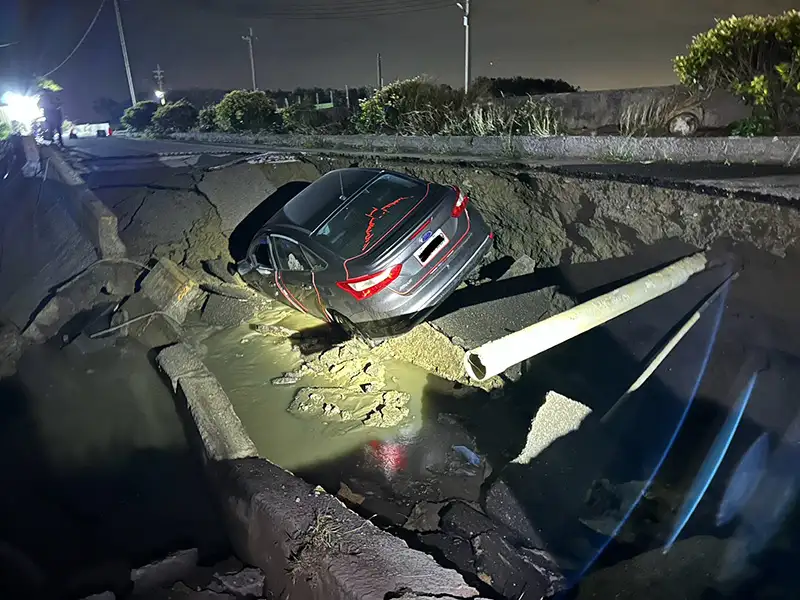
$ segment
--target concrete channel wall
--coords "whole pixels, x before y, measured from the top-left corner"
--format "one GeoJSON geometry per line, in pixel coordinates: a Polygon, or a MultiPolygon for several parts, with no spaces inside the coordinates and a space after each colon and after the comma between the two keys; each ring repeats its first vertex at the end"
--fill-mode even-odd
{"type": "Polygon", "coordinates": [[[759,138],[709,137],[694,138],[602,136],[564,136],[542,137],[525,136],[505,137],[356,135],[304,135],[234,134],[189,132],[172,134],[171,139],[215,143],[247,143],[276,148],[341,150],[366,153],[409,154],[435,156],[461,156],[530,161],[559,161],[642,162],[657,161],[681,163],[727,162],[733,164],[753,164],[795,165],[800,161],[800,137],[763,137],[759,138]]]}
{"type": "Polygon", "coordinates": [[[348,509],[335,498],[260,457],[226,395],[215,378],[186,344],[177,344],[162,351],[156,360],[170,380],[180,402],[196,425],[211,477],[223,508],[231,541],[237,554],[241,559],[262,569],[272,590],[282,589],[287,598],[327,600],[340,599],[429,598],[478,598],[478,592],[466,584],[459,574],[438,565],[430,556],[410,548],[402,541],[384,532],[348,509]]]}
{"type": "Polygon", "coordinates": [[[60,153],[51,147],[41,147],[42,160],[46,167],[47,176],[61,183],[64,190],[63,201],[75,223],[93,244],[101,258],[121,257],[126,255],[126,249],[119,237],[117,218],[95,195],[87,186],[79,174],[70,167],[60,153]]]}

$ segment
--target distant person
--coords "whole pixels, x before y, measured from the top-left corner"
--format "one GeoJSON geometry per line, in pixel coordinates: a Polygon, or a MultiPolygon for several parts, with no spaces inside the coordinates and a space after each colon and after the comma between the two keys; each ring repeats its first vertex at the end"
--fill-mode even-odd
{"type": "Polygon", "coordinates": [[[63,114],[60,102],[56,94],[50,90],[45,90],[40,99],[39,104],[44,113],[47,128],[53,141],[55,142],[56,133],[58,136],[58,142],[61,147],[64,147],[62,130],[63,114]]]}

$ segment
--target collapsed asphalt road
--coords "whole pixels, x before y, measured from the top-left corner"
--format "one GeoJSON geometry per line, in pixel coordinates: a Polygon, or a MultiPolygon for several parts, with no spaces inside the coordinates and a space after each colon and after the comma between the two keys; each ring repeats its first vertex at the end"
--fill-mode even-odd
{"type": "MultiPolygon", "coordinates": [[[[498,234],[496,261],[472,285],[458,293],[437,313],[433,327],[418,328],[426,337],[398,343],[383,375],[369,374],[364,353],[293,322],[280,308],[260,305],[262,330],[231,329],[257,312],[232,301],[214,300],[215,308],[198,315],[198,334],[249,431],[265,456],[278,451],[268,440],[282,444],[283,463],[337,493],[354,508],[475,579],[486,593],[515,598],[533,582],[503,570],[504,559],[516,574],[530,569],[529,548],[549,547],[560,569],[577,575],[598,556],[625,488],[647,479],[663,455],[699,380],[698,418],[691,421],[660,471],[659,481],[608,552],[600,554],[600,569],[579,588],[581,597],[635,597],[644,571],[654,580],[687,561],[699,567],[660,585],[666,595],[695,597],[717,583],[714,575],[729,542],[713,527],[714,487],[681,544],[661,562],[644,552],[661,544],[675,526],[672,517],[720,421],[737,398],[729,386],[755,344],[771,356],[774,400],[754,404],[733,447],[740,453],[761,430],[780,432],[795,414],[773,381],[792,377],[792,356],[799,356],[793,264],[798,217],[791,207],[620,183],[546,173],[385,162],[381,164],[468,189],[498,234]],[[635,409],[613,428],[602,428],[597,421],[636,376],[642,360],[671,327],[720,281],[720,271],[522,366],[500,392],[470,389],[453,364],[459,345],[471,347],[549,315],[620,280],[707,245],[719,256],[732,251],[743,274],[725,298],[725,307],[697,327],[634,404],[635,409]],[[319,365],[356,378],[354,385],[398,384],[392,377],[408,379],[408,417],[418,417],[414,428],[378,434],[369,430],[362,439],[335,449],[324,444],[295,451],[275,432],[306,376],[319,365]],[[550,422],[550,444],[532,461],[517,460],[538,417],[550,422]],[[443,344],[435,356],[419,356],[432,335],[443,344]],[[516,277],[504,278],[505,268],[523,256],[516,277]],[[392,372],[399,357],[418,367],[392,372]],[[228,329],[208,339],[208,325],[228,329]]],[[[195,273],[225,261],[229,233],[245,215],[285,185],[353,161],[281,156],[208,171],[240,157],[192,156],[81,160],[91,187],[119,218],[121,235],[133,257],[168,257],[195,273]]],[[[304,409],[309,439],[327,427],[315,425],[313,410],[304,409]]],[[[725,476],[714,481],[724,489],[725,476]]]]}

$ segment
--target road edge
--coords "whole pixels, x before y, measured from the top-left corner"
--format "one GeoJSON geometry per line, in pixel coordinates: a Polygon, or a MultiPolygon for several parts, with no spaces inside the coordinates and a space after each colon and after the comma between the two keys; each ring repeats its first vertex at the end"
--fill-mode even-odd
{"type": "Polygon", "coordinates": [[[80,174],[68,164],[61,153],[50,146],[42,146],[39,151],[47,177],[64,185],[66,189],[64,198],[69,214],[94,246],[100,259],[126,257],[127,250],[119,235],[117,218],[90,189],[80,174]]]}
{"type": "Polygon", "coordinates": [[[263,570],[272,590],[282,589],[287,597],[318,600],[415,597],[458,598],[477,600],[480,596],[457,572],[441,566],[425,553],[409,548],[405,542],[385,532],[347,508],[335,497],[311,485],[258,455],[254,444],[245,430],[228,397],[216,379],[188,345],[179,343],[159,351],[156,362],[172,384],[179,410],[187,417],[194,443],[201,445],[207,471],[221,508],[231,543],[240,559],[263,570]]]}
{"type": "MultiPolygon", "coordinates": [[[[389,153],[419,153],[442,157],[450,155],[517,160],[571,160],[630,163],[667,162],[687,164],[693,163],[766,164],[791,166],[800,162],[800,136],[768,137],[689,137],[563,136],[540,137],[532,136],[492,137],[447,136],[351,135],[247,134],[195,132],[170,133],[166,139],[206,143],[249,144],[283,149],[304,150],[344,150],[389,153]]],[[[126,133],[131,137],[140,137],[126,133]]]]}

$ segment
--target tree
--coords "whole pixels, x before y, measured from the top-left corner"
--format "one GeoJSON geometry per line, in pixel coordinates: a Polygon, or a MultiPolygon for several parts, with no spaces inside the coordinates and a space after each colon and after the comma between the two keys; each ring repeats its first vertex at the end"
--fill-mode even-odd
{"type": "Polygon", "coordinates": [[[236,90],[226,94],[216,107],[216,118],[218,126],[224,131],[258,131],[267,129],[276,124],[276,105],[272,98],[262,91],[236,90]]]}
{"type": "Polygon", "coordinates": [[[54,92],[60,92],[64,88],[53,80],[48,78],[37,78],[37,88],[41,90],[46,90],[54,92]]]}
{"type": "Polygon", "coordinates": [[[159,131],[164,132],[187,131],[197,124],[198,116],[198,111],[192,104],[183,99],[173,103],[168,103],[159,107],[155,112],[152,118],[152,126],[159,131]]]}
{"type": "Polygon", "coordinates": [[[732,17],[719,21],[712,29],[696,36],[689,45],[686,54],[675,58],[674,69],[681,83],[695,90],[708,91],[719,88],[732,92],[754,108],[754,119],[766,122],[775,130],[796,128],[800,120],[797,113],[800,109],[800,12],[791,10],[777,16],[756,16],[732,17]]]}
{"type": "Polygon", "coordinates": [[[151,126],[153,116],[160,105],[153,101],[140,101],[133,106],[126,109],[121,119],[121,123],[127,127],[135,131],[143,131],[151,126]]]}

